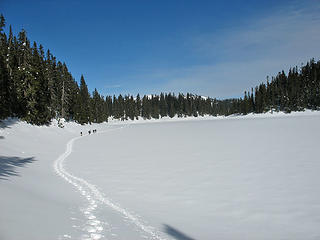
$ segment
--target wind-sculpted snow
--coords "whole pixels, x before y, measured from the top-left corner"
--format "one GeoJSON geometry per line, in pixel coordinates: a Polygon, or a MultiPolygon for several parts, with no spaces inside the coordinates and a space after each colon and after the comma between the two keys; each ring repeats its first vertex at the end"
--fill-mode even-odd
{"type": "MultiPolygon", "coordinates": [[[[165,240],[154,228],[145,224],[136,216],[132,214],[128,211],[119,205],[113,202],[102,194],[95,185],[92,184],[87,181],[68,172],[64,167],[64,162],[72,152],[74,143],[78,140],[88,135],[73,138],[67,143],[66,150],[54,163],[54,168],[57,174],[65,180],[76,188],[84,198],[86,198],[88,202],[88,206],[84,209],[82,211],[86,219],[86,223],[82,230],[83,231],[82,240],[90,239],[93,240],[98,240],[104,237],[103,233],[104,229],[104,225],[108,226],[109,224],[98,219],[98,217],[94,214],[99,204],[101,208],[102,207],[108,207],[122,215],[124,221],[129,220],[141,231],[150,235],[150,239],[165,240]]],[[[105,131],[101,131],[98,133],[105,133],[111,131],[118,130],[124,128],[123,125],[122,127],[111,129],[105,131]]],[[[64,235],[69,237],[69,235],[64,235]]]]}

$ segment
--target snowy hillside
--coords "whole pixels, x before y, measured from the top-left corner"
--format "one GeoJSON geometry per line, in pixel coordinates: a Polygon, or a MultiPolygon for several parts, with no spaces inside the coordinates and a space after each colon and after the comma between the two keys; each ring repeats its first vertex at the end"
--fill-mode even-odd
{"type": "Polygon", "coordinates": [[[64,123],[64,128],[59,128],[56,123],[48,127],[36,127],[22,122],[11,120],[0,124],[0,238],[5,240],[40,239],[193,239],[218,239],[222,240],[255,239],[318,239],[320,235],[318,227],[320,220],[320,208],[318,187],[320,166],[318,159],[318,148],[320,132],[320,112],[281,114],[269,114],[197,119],[173,119],[127,122],[116,122],[83,126],[72,123],[64,123]],[[88,130],[97,129],[97,133],[88,135],[88,130]]]}

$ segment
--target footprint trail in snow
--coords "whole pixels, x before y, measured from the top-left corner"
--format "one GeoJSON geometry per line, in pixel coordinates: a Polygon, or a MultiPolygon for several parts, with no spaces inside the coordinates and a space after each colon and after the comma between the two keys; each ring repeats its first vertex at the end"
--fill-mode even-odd
{"type": "MultiPolygon", "coordinates": [[[[150,236],[149,240],[150,239],[159,240],[166,240],[155,228],[147,225],[143,222],[136,216],[132,214],[118,204],[114,203],[109,199],[104,196],[94,185],[79,177],[75,176],[67,171],[64,167],[64,160],[72,153],[73,147],[74,142],[85,136],[80,136],[72,139],[67,143],[66,150],[60,157],[55,160],[54,165],[54,169],[56,173],[66,181],[75,187],[80,193],[88,202],[88,206],[81,210],[84,215],[86,219],[86,222],[82,229],[83,233],[81,239],[84,240],[98,240],[104,238],[103,231],[106,230],[110,231],[110,229],[104,229],[110,225],[98,219],[96,215],[94,214],[98,206],[103,207],[107,207],[115,211],[119,214],[121,214],[124,222],[128,220],[136,226],[144,235],[146,234],[150,236]]],[[[98,132],[103,133],[121,129],[125,128],[123,127],[116,128],[98,132]]]]}

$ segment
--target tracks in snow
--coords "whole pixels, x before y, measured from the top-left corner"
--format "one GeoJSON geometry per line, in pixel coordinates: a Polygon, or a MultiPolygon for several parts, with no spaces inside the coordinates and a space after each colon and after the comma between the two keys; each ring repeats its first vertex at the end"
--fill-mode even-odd
{"type": "MultiPolygon", "coordinates": [[[[82,211],[86,218],[86,224],[83,229],[84,233],[82,236],[82,240],[89,239],[94,240],[98,240],[104,237],[103,232],[105,223],[97,219],[94,213],[99,204],[103,207],[108,207],[120,214],[121,214],[124,219],[128,220],[134,224],[140,230],[150,236],[150,239],[159,240],[167,240],[160,236],[159,232],[152,227],[145,224],[136,216],[132,214],[118,204],[114,203],[98,190],[96,186],[83,179],[79,177],[75,176],[67,171],[64,167],[64,161],[72,152],[73,148],[73,144],[78,140],[88,135],[73,138],[67,143],[66,150],[63,154],[56,159],[54,163],[54,169],[56,173],[66,181],[75,187],[79,191],[82,196],[86,198],[89,203],[88,207],[82,210],[82,211]]],[[[124,127],[115,128],[103,131],[99,131],[96,135],[125,128],[124,127]]]]}

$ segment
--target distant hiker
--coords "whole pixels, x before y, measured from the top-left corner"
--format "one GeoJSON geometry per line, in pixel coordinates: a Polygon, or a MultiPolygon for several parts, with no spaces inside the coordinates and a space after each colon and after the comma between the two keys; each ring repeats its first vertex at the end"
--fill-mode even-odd
{"type": "Polygon", "coordinates": [[[90,129],[88,132],[89,136],[91,133],[90,129]]]}
{"type": "Polygon", "coordinates": [[[82,132],[80,132],[81,137],[82,136],[82,132]]]}

